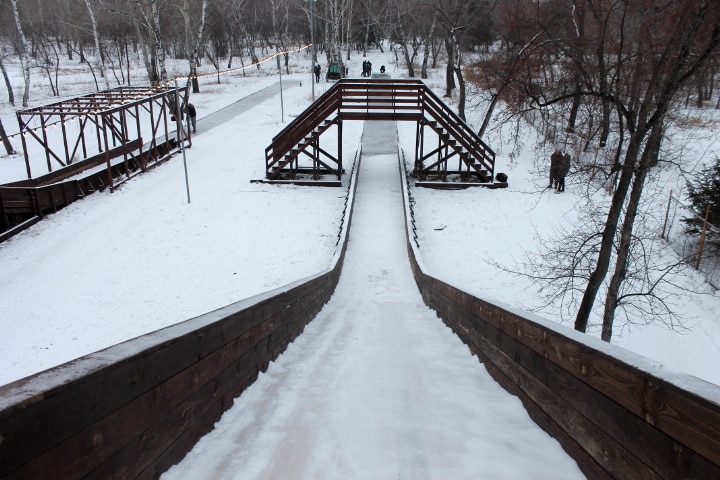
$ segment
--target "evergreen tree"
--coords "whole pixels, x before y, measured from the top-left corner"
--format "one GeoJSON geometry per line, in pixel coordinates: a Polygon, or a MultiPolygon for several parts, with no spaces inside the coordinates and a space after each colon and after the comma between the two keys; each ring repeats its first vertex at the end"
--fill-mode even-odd
{"type": "Polygon", "coordinates": [[[711,225],[707,232],[706,242],[713,244],[716,248],[720,248],[720,231],[712,226],[716,226],[720,225],[720,158],[716,158],[714,164],[708,166],[698,173],[695,183],[687,182],[689,192],[688,195],[692,204],[692,210],[696,215],[692,217],[682,219],[686,226],[686,233],[696,235],[701,233],[708,205],[710,209],[708,217],[708,221],[711,225]]]}

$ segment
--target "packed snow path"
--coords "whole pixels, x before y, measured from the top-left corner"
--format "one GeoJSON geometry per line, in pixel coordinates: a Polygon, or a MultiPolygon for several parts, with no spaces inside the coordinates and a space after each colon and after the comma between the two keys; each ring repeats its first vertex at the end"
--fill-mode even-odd
{"type": "Polygon", "coordinates": [[[229,105],[212,113],[212,114],[198,120],[198,133],[209,130],[234,119],[251,108],[261,103],[274,97],[280,93],[280,82],[276,82],[258,91],[252,93],[229,105]]]}
{"type": "Polygon", "coordinates": [[[338,286],[329,303],[287,350],[237,399],[212,432],[202,439],[181,463],[169,470],[162,479],[439,479],[570,479],[583,478],[575,462],[553,440],[530,420],[520,401],[494,382],[480,362],[421,300],[408,262],[396,261],[407,256],[394,123],[366,121],[357,193],[347,253],[338,286]]]}

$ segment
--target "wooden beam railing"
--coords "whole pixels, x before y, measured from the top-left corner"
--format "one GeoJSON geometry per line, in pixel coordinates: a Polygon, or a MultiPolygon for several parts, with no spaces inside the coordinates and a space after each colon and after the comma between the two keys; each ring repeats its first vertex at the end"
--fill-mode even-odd
{"type": "Polygon", "coordinates": [[[426,115],[438,122],[450,135],[454,139],[458,141],[465,151],[466,151],[489,172],[494,172],[495,156],[495,152],[452,110],[443,102],[430,90],[430,89],[426,88],[423,91],[423,101],[426,115]]]}
{"type": "Polygon", "coordinates": [[[146,479],[157,478],[172,465],[180,461],[201,437],[212,429],[224,411],[232,407],[234,401],[303,330],[331,297],[339,278],[346,249],[357,182],[353,180],[347,189],[345,209],[335,252],[329,269],[280,288],[235,303],[198,317],[190,319],[0,387],[0,479],[146,479]]]}
{"type": "Polygon", "coordinates": [[[418,80],[386,79],[346,79],[338,81],[324,94],[298,117],[273,138],[271,145],[266,150],[266,175],[268,179],[276,178],[279,169],[286,169],[297,160],[297,156],[303,149],[302,142],[308,143],[308,137],[319,137],[322,131],[315,131],[322,122],[334,115],[340,120],[367,120],[436,122],[436,129],[456,142],[451,147],[463,162],[491,181],[495,162],[495,154],[460,117],[441,101],[423,82],[418,80]]]}
{"type": "Polygon", "coordinates": [[[340,97],[339,81],[327,91],[274,137],[270,146],[266,148],[266,171],[269,172],[278,165],[285,155],[309,134],[337,111],[340,97]]]}
{"type": "MultiPolygon", "coordinates": [[[[668,371],[650,360],[550,321],[479,297],[436,278],[423,269],[416,243],[408,236],[407,245],[414,277],[426,304],[433,309],[483,363],[491,375],[508,391],[518,396],[535,422],[559,441],[590,479],[720,479],[720,387],[682,373],[668,371]]],[[[403,177],[407,233],[413,232],[413,221],[410,207],[408,181],[403,177]]]]}

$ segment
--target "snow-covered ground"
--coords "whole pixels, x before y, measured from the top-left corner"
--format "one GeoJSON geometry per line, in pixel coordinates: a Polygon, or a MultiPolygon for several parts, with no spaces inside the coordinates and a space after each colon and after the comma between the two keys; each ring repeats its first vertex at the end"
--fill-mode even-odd
{"type": "MultiPolygon", "coordinates": [[[[309,66],[305,54],[293,56],[293,73],[283,76],[284,124],[279,97],[265,101],[214,129],[203,129],[203,116],[276,81],[265,67],[249,76],[223,76],[221,86],[210,82],[192,100],[199,112],[198,133],[187,153],[191,202],[187,203],[181,155],[155,170],[126,182],[117,191],[97,193],[68,207],[0,245],[0,385],[129,339],[324,270],[332,259],[345,193],[337,189],[254,184],[249,181],[264,177],[264,149],[289,120],[310,104],[309,66]]],[[[525,253],[537,250],[535,235],[549,236],[559,222],[572,222],[581,187],[569,179],[566,193],[558,196],[544,189],[547,179],[536,171],[544,160],[534,147],[534,137],[527,129],[524,148],[511,158],[506,137],[488,137],[488,143],[499,151],[497,171],[508,172],[510,187],[496,190],[474,189],[455,191],[414,190],[422,260],[432,274],[481,297],[535,309],[535,286],[527,278],[509,274],[501,266],[515,269],[525,253]]],[[[687,329],[680,333],[655,325],[617,329],[613,342],[657,361],[670,370],[683,371],[720,385],[719,295],[683,296],[679,292],[676,301],[684,313],[687,329]]],[[[260,382],[271,386],[293,366],[301,346],[323,341],[321,321],[308,327],[308,338],[299,338],[260,382]]],[[[349,166],[361,139],[362,122],[344,123],[344,163],[349,166]]],[[[392,76],[404,76],[390,54],[369,53],[375,67],[384,64],[392,76]]],[[[400,145],[412,156],[415,126],[399,124],[400,145]]],[[[463,347],[451,347],[444,341],[422,347],[430,358],[463,347]]],[[[10,163],[22,161],[20,156],[9,157],[0,155],[0,175],[10,163]]],[[[406,393],[408,397],[426,395],[421,381],[406,393]]],[[[349,70],[357,75],[362,58],[355,53],[349,70]]],[[[432,86],[442,85],[442,68],[427,83],[432,86]]],[[[476,368],[469,375],[460,382],[480,382],[476,368]]],[[[0,108],[7,131],[16,130],[8,127],[7,103],[0,108]]],[[[385,262],[408,262],[398,255],[383,257],[385,262]]],[[[252,394],[238,402],[263,402],[252,394]]],[[[335,405],[333,412],[344,415],[346,406],[335,405]]],[[[272,441],[276,434],[267,430],[263,441],[272,441]]],[[[561,321],[561,315],[545,313],[549,319],[561,321]]],[[[323,82],[316,87],[318,95],[327,87],[323,82]]],[[[314,360],[321,363],[338,357],[314,360]]]]}
{"type": "Polygon", "coordinates": [[[575,463],[553,439],[532,423],[519,400],[503,391],[461,341],[425,306],[414,281],[406,252],[402,195],[393,122],[373,122],[366,125],[350,236],[342,274],[332,299],[287,351],[240,397],[218,423],[215,430],[203,438],[186,458],[167,472],[162,479],[368,479],[526,479],[537,478],[570,479],[584,478],[575,463]],[[385,139],[373,148],[366,148],[369,140],[385,139]]]}

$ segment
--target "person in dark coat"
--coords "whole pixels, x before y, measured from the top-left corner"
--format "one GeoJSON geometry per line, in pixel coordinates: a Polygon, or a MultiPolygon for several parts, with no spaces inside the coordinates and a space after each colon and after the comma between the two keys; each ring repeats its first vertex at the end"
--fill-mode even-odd
{"type": "Polygon", "coordinates": [[[566,153],[562,156],[562,160],[561,160],[557,170],[557,192],[565,192],[565,178],[569,171],[571,162],[571,156],[566,153]]]}
{"type": "Polygon", "coordinates": [[[321,68],[319,64],[316,64],[314,68],[315,79],[316,83],[319,83],[320,80],[321,68]]]}
{"type": "Polygon", "coordinates": [[[558,178],[558,170],[563,160],[563,153],[557,148],[551,156],[549,178],[549,184],[547,188],[557,188],[558,178]]]}
{"type": "Polygon", "coordinates": [[[196,133],[196,110],[193,104],[192,103],[188,103],[187,107],[188,121],[188,128],[191,129],[192,133],[196,133]]]}

